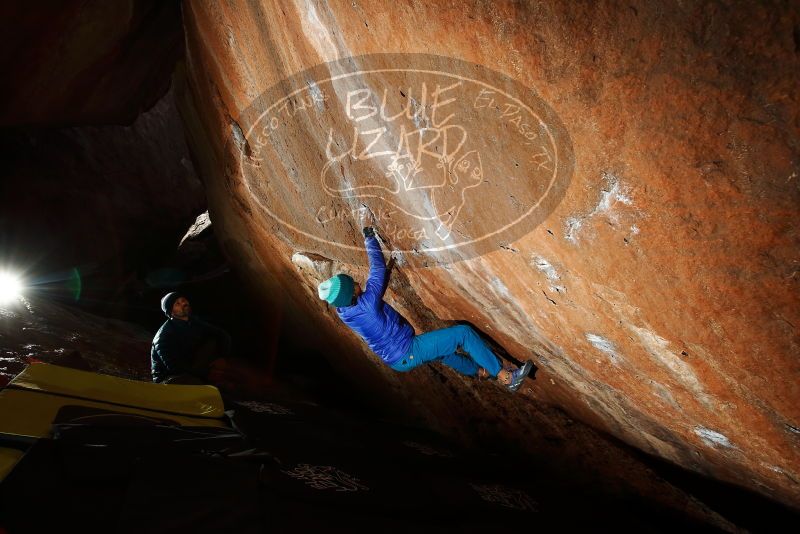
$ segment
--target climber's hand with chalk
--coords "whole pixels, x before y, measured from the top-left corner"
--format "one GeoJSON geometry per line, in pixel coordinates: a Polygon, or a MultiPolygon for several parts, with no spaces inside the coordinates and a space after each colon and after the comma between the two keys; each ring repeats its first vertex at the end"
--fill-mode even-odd
{"type": "Polygon", "coordinates": [[[375,223],[374,216],[369,208],[363,203],[359,209],[359,224],[363,231],[365,237],[375,236],[375,233],[374,227],[375,223]]]}

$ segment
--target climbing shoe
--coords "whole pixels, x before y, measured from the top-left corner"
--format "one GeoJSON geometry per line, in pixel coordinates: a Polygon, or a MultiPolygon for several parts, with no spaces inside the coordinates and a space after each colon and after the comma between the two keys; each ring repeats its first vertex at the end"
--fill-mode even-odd
{"type": "Polygon", "coordinates": [[[511,372],[511,381],[506,387],[513,392],[516,392],[520,387],[525,378],[527,377],[533,367],[533,361],[528,360],[519,368],[511,372]]]}

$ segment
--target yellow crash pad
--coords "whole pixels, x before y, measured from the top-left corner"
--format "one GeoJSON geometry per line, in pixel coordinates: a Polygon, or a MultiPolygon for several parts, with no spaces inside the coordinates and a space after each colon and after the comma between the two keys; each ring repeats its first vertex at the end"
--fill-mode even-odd
{"type": "Polygon", "coordinates": [[[49,436],[52,423],[60,409],[65,406],[81,406],[123,413],[140,415],[146,417],[170,421],[185,426],[206,426],[223,427],[228,426],[224,420],[201,417],[182,416],[163,412],[135,408],[61,396],[37,391],[6,388],[0,392],[0,433],[39,438],[49,436]]]}
{"type": "MultiPolygon", "coordinates": [[[[224,405],[218,390],[213,386],[168,385],[130,380],[47,364],[35,364],[29,366],[12,380],[7,387],[48,393],[121,406],[198,417],[219,418],[224,415],[224,405]]],[[[62,404],[76,404],[71,402],[62,404]]]]}
{"type": "MultiPolygon", "coordinates": [[[[28,367],[0,391],[0,434],[38,438],[50,436],[52,422],[64,406],[81,406],[169,421],[184,426],[228,427],[225,421],[221,418],[224,414],[223,402],[217,389],[212,386],[163,385],[129,380],[47,364],[35,364],[28,367]]],[[[0,447],[0,482],[7,476],[25,453],[14,448],[0,447]]]]}
{"type": "Polygon", "coordinates": [[[24,455],[24,452],[16,449],[0,448],[0,482],[12,471],[15,466],[24,455]]]}

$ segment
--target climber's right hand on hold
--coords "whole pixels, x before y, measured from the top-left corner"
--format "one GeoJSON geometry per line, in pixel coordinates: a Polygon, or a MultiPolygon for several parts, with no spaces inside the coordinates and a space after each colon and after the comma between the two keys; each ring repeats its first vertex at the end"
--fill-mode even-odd
{"type": "Polygon", "coordinates": [[[374,225],[374,217],[370,209],[363,203],[359,209],[359,222],[363,232],[365,238],[375,236],[374,225]]]}
{"type": "Polygon", "coordinates": [[[375,223],[374,215],[371,211],[365,204],[361,204],[358,215],[359,221],[359,225],[365,233],[365,236],[368,228],[374,227],[375,223]]]}

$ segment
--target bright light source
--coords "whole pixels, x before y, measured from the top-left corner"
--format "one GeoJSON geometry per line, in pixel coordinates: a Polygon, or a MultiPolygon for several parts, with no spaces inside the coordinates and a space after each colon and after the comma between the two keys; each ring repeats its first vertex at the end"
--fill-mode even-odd
{"type": "Polygon", "coordinates": [[[21,296],[22,289],[22,285],[18,277],[10,273],[4,272],[0,272],[0,304],[8,303],[17,299],[21,296]]]}

